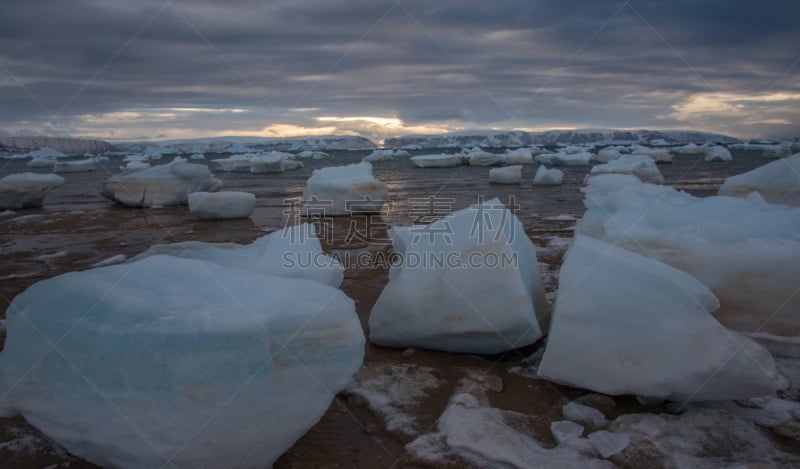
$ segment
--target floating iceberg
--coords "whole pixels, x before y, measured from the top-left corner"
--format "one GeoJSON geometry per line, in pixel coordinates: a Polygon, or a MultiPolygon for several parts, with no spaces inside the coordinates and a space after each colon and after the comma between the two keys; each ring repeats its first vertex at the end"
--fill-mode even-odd
{"type": "Polygon", "coordinates": [[[792,151],[791,144],[787,143],[781,144],[768,144],[747,143],[743,144],[733,144],[728,147],[731,149],[753,151],[760,151],[765,158],[784,158],[790,156],[792,151]]]}
{"type": "Polygon", "coordinates": [[[84,172],[95,171],[97,168],[97,161],[94,157],[83,159],[82,160],[60,161],[55,162],[52,170],[56,173],[84,172]]]}
{"type": "Polygon", "coordinates": [[[673,158],[671,154],[668,150],[659,148],[652,148],[646,147],[639,145],[635,145],[628,149],[632,154],[639,155],[646,155],[650,157],[658,164],[671,163],[673,162],[673,158]]]}
{"type": "Polygon", "coordinates": [[[298,169],[303,167],[303,163],[295,160],[291,154],[276,152],[258,154],[250,159],[250,173],[279,173],[288,170],[298,169]]]}
{"type": "Polygon", "coordinates": [[[38,156],[33,158],[26,164],[31,168],[53,168],[57,161],[57,158],[49,156],[38,156]]]}
{"type": "Polygon", "coordinates": [[[121,172],[122,171],[138,169],[142,169],[151,167],[151,164],[149,162],[138,160],[131,160],[133,161],[128,161],[125,165],[120,167],[121,172]]]}
{"type": "Polygon", "coordinates": [[[504,159],[504,164],[509,165],[522,165],[531,164],[534,162],[533,155],[531,148],[523,148],[525,147],[512,150],[507,150],[504,159]]]}
{"type": "MultiPolygon", "coordinates": [[[[20,415],[71,452],[98,465],[120,467],[268,467],[325,413],[336,393],[343,389],[363,362],[364,337],[352,300],[338,289],[312,280],[268,276],[248,269],[260,260],[248,258],[242,264],[198,257],[190,259],[167,255],[152,255],[130,263],[61,275],[38,283],[15,298],[7,313],[8,336],[0,358],[0,415],[20,415]]],[[[280,257],[261,261],[280,263],[280,257]]]]}
{"type": "Polygon", "coordinates": [[[314,170],[307,182],[303,195],[304,209],[307,213],[317,213],[327,215],[349,215],[355,213],[379,213],[387,198],[388,192],[387,186],[372,175],[372,166],[368,161],[344,166],[330,167],[314,170]]]}
{"type": "Polygon", "coordinates": [[[655,260],[583,235],[577,235],[562,267],[557,298],[546,347],[539,369],[540,378],[611,395],[627,394],[684,401],[743,399],[773,393],[779,388],[780,376],[768,351],[749,339],[722,326],[709,314],[720,306],[712,292],[692,276],[655,260]]]}
{"type": "MultiPolygon", "coordinates": [[[[590,165],[593,157],[593,154],[587,151],[583,151],[575,153],[556,153],[548,156],[553,165],[560,166],[581,166],[590,165]]],[[[539,158],[546,155],[539,155],[536,160],[545,165],[544,161],[540,161],[539,158]]]]}
{"type": "Polygon", "coordinates": [[[618,149],[614,148],[606,148],[599,150],[593,160],[599,163],[607,163],[613,160],[619,159],[621,155],[618,149]]]}
{"type": "Polygon", "coordinates": [[[376,344],[393,347],[418,347],[456,352],[492,354],[533,343],[542,336],[536,315],[544,313],[547,306],[534,247],[525,233],[521,223],[497,198],[488,202],[455,212],[429,225],[390,228],[389,233],[401,262],[390,269],[389,281],[373,308],[369,320],[370,340],[376,344]]]}
{"type": "Polygon", "coordinates": [[[489,171],[489,182],[499,184],[520,184],[522,177],[522,165],[513,165],[500,168],[494,168],[489,171]]]}
{"type": "Polygon", "coordinates": [[[122,204],[135,207],[144,207],[186,205],[189,193],[202,191],[211,192],[218,191],[222,185],[221,181],[213,177],[207,167],[199,164],[185,163],[177,163],[127,171],[114,175],[101,184],[101,195],[122,204]]]}
{"type": "Polygon", "coordinates": [[[634,154],[635,155],[624,155],[607,163],[594,166],[591,170],[590,176],[601,174],[630,174],[635,176],[644,182],[648,182],[656,184],[664,184],[664,179],[655,162],[650,156],[634,154]]]}
{"type": "Polygon", "coordinates": [[[65,179],[63,177],[53,174],[19,173],[6,176],[0,179],[0,210],[9,210],[41,206],[45,197],[50,190],[63,184],[65,179]]]}
{"type": "Polygon", "coordinates": [[[710,288],[721,301],[722,306],[715,316],[725,325],[737,330],[766,332],[781,335],[800,335],[800,295],[796,295],[797,281],[800,277],[800,208],[766,203],[757,197],[743,198],[720,196],[698,198],[672,188],[643,183],[631,175],[599,175],[590,178],[588,186],[584,188],[587,211],[578,225],[577,231],[657,259],[693,275],[710,288]]]}
{"type": "Polygon", "coordinates": [[[246,192],[195,192],[188,195],[188,203],[189,209],[194,218],[202,220],[247,218],[251,215],[255,207],[256,202],[256,198],[254,194],[246,192]]]}
{"type": "Polygon", "coordinates": [[[341,285],[344,275],[344,268],[339,262],[323,253],[322,248],[312,224],[303,224],[293,226],[260,238],[247,246],[233,243],[208,243],[193,241],[153,246],[133,259],[137,261],[147,257],[158,255],[166,255],[206,261],[226,266],[255,272],[264,275],[313,280],[337,288],[341,285]]]}
{"type": "Polygon", "coordinates": [[[459,154],[432,154],[430,155],[420,155],[409,158],[415,166],[422,168],[430,168],[453,167],[462,165],[464,157],[459,154]]]}
{"type": "Polygon", "coordinates": [[[704,156],[704,161],[732,161],[732,157],[730,152],[727,148],[720,146],[712,146],[705,149],[704,156]]]}
{"type": "Polygon", "coordinates": [[[330,156],[328,153],[321,151],[306,150],[294,155],[298,158],[308,158],[316,160],[322,159],[326,158],[330,156]]]}
{"type": "Polygon", "coordinates": [[[361,160],[366,161],[381,161],[392,160],[396,157],[408,157],[411,155],[405,150],[397,150],[389,149],[379,150],[375,149],[370,155],[368,155],[361,160]]]}
{"type": "Polygon", "coordinates": [[[505,160],[505,154],[496,154],[487,152],[478,148],[474,148],[463,152],[463,153],[467,161],[470,166],[495,166],[504,164],[505,160]]]}
{"type": "Polygon", "coordinates": [[[158,147],[150,146],[145,149],[143,153],[143,157],[148,160],[157,160],[161,159],[164,155],[174,155],[180,152],[176,150],[171,148],[163,147],[158,147]]]}
{"type": "Polygon", "coordinates": [[[211,160],[210,164],[214,165],[218,170],[225,172],[277,173],[283,172],[287,170],[302,168],[303,164],[301,162],[294,160],[294,155],[282,152],[273,151],[271,152],[261,152],[241,154],[236,154],[226,158],[211,160]]]}
{"type": "Polygon", "coordinates": [[[777,160],[745,173],[726,178],[719,190],[720,195],[745,197],[755,190],[769,202],[788,205],[800,205],[800,152],[790,157],[777,160]]]}
{"type": "Polygon", "coordinates": [[[548,169],[542,164],[537,170],[534,177],[533,182],[534,185],[560,185],[563,183],[563,179],[564,173],[560,170],[554,168],[552,169],[548,169]]]}
{"type": "Polygon", "coordinates": [[[673,152],[685,154],[701,154],[705,152],[706,146],[699,146],[693,143],[685,144],[687,145],[672,148],[673,152]]]}

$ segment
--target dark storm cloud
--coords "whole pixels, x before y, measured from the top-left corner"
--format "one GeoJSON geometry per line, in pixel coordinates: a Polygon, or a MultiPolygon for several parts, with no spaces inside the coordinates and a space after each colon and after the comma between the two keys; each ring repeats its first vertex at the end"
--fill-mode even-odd
{"type": "MultiPolygon", "coordinates": [[[[238,115],[211,113],[171,117],[163,124],[183,129],[190,124],[201,130],[253,130],[277,123],[312,126],[317,116],[362,116],[399,117],[408,125],[439,123],[450,126],[538,127],[551,125],[606,126],[684,126],[718,122],[687,104],[677,115],[673,107],[705,92],[720,100],[762,93],[800,93],[798,59],[800,3],[793,1],[630,1],[550,1],[507,0],[442,2],[417,0],[195,1],[42,0],[31,1],[5,0],[0,9],[0,129],[13,132],[41,129],[69,133],[90,115],[163,108],[246,109],[238,115]],[[317,108],[314,112],[293,113],[293,108],[317,108]]],[[[124,131],[125,124],[145,133],[146,118],[109,122],[124,131]]],[[[798,127],[797,116],[782,113],[780,129],[793,131],[798,127]]],[[[743,122],[753,117],[733,114],[728,119],[743,122]]],[[[769,121],[769,109],[758,108],[759,115],[769,121]]]]}

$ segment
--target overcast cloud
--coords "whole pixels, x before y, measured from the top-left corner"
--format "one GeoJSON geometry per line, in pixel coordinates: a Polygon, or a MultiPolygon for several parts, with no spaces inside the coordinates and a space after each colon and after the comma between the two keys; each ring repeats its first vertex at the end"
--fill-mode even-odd
{"type": "Polygon", "coordinates": [[[108,139],[171,138],[230,134],[270,136],[356,132],[377,140],[401,134],[480,129],[615,128],[702,129],[738,136],[800,137],[800,2],[792,0],[755,2],[743,0],[575,1],[484,0],[480,1],[366,0],[254,1],[122,0],[3,0],[0,15],[0,134],[95,136],[108,139]]]}

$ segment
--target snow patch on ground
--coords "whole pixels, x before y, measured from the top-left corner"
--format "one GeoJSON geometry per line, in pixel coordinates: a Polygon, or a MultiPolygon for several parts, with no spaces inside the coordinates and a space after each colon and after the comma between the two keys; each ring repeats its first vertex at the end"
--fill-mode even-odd
{"type": "Polygon", "coordinates": [[[521,413],[489,407],[484,391],[475,385],[474,379],[464,378],[438,421],[436,431],[419,437],[406,446],[407,451],[416,458],[431,463],[452,463],[454,458],[461,458],[483,467],[614,467],[610,463],[587,456],[571,445],[546,448],[535,438],[516,429],[508,422],[523,420],[530,417],[521,413]]]}
{"type": "Polygon", "coordinates": [[[619,417],[609,426],[608,431],[627,434],[630,438],[631,445],[623,454],[628,458],[643,457],[661,461],[665,467],[728,467],[735,464],[748,465],[764,464],[768,467],[784,467],[800,464],[800,457],[780,451],[759,428],[740,417],[721,409],[709,409],[691,408],[681,415],[661,414],[630,414],[619,417]]]}
{"type": "Polygon", "coordinates": [[[387,431],[396,432],[408,435],[413,435],[417,433],[414,429],[416,422],[414,411],[422,399],[428,396],[428,391],[441,386],[444,382],[435,376],[436,369],[409,364],[385,364],[383,365],[364,365],[344,392],[362,397],[371,409],[384,419],[387,431]]]}

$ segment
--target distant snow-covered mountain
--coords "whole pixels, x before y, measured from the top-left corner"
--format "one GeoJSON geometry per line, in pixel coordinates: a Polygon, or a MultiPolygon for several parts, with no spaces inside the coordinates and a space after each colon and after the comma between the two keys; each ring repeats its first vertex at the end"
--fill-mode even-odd
{"type": "Polygon", "coordinates": [[[155,145],[167,147],[182,151],[194,151],[229,152],[233,149],[242,148],[265,151],[298,151],[311,150],[315,151],[336,150],[356,150],[373,149],[377,146],[368,139],[360,136],[342,135],[332,135],[328,136],[321,136],[274,138],[239,136],[232,136],[156,141],[118,143],[118,146],[127,149],[139,149],[155,145]]]}
{"type": "Polygon", "coordinates": [[[0,138],[0,153],[26,153],[46,147],[53,148],[67,155],[82,155],[86,153],[99,154],[117,150],[114,146],[106,141],[90,139],[59,137],[30,136],[32,137],[4,137],[0,138]]]}
{"type": "Polygon", "coordinates": [[[442,148],[475,145],[483,147],[514,147],[530,145],[585,144],[589,143],[608,144],[619,144],[632,143],[645,144],[656,142],[669,145],[673,144],[702,143],[709,141],[724,143],[739,143],[738,139],[724,135],[697,131],[669,130],[643,130],[583,129],[581,130],[561,130],[541,132],[509,131],[505,132],[482,132],[436,135],[411,135],[387,139],[384,146],[394,148],[442,148]]]}

